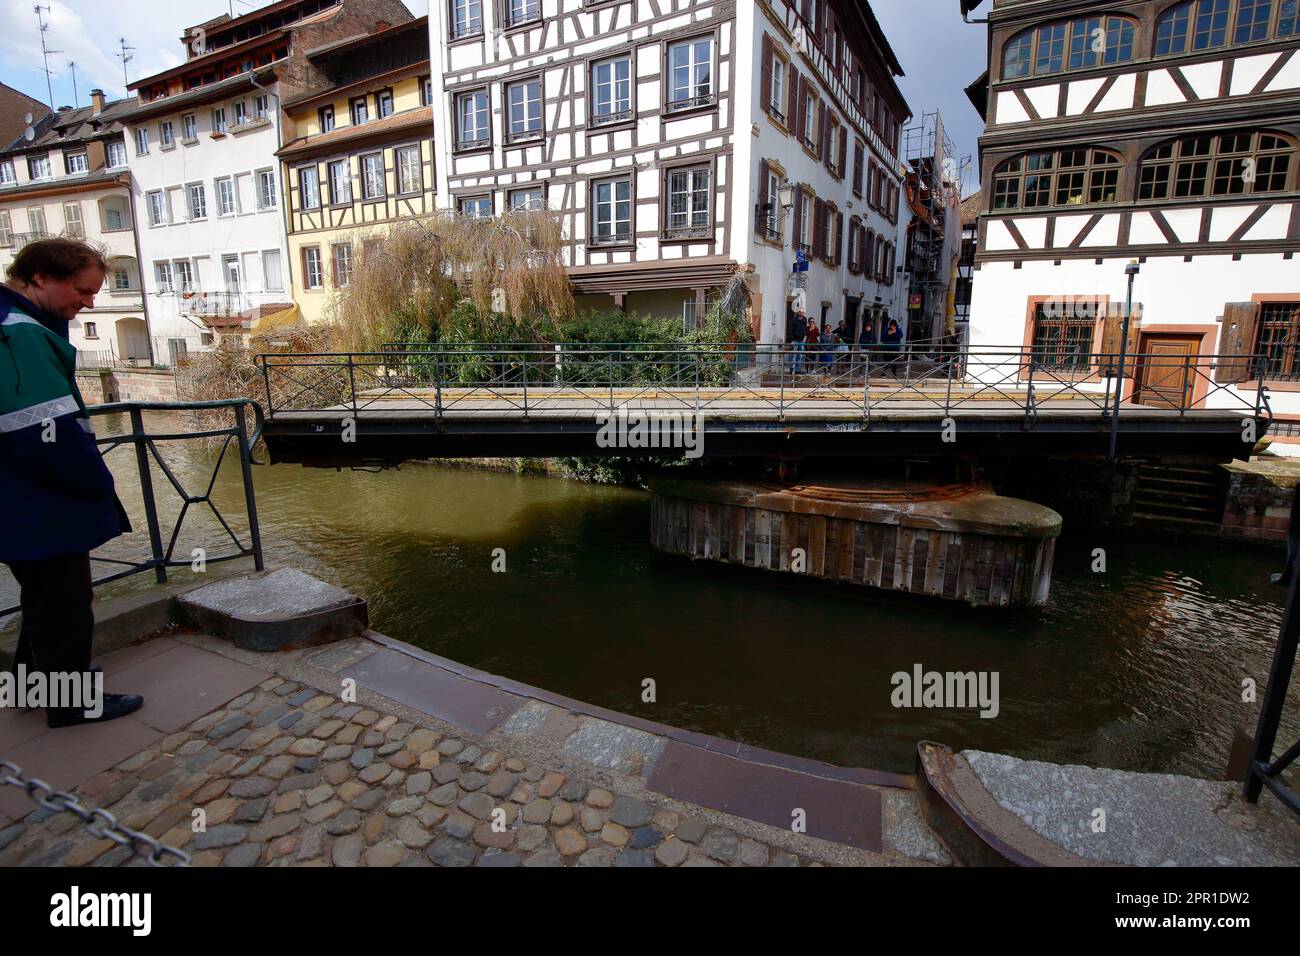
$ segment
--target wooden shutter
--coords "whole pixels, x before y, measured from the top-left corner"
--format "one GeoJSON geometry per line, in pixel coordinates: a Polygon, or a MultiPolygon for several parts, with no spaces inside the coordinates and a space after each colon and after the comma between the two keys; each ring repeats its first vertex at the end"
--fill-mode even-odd
{"type": "Polygon", "coordinates": [[[818,131],[819,140],[818,145],[818,158],[824,165],[828,159],[829,147],[829,137],[831,122],[831,112],[828,102],[819,104],[821,116],[818,131]]]}
{"type": "Polygon", "coordinates": [[[808,110],[808,100],[806,94],[807,81],[802,77],[798,77],[798,90],[797,113],[792,115],[797,115],[796,135],[802,143],[806,139],[807,125],[809,121],[808,110]]]}
{"type": "Polygon", "coordinates": [[[796,136],[800,135],[798,124],[800,98],[801,78],[796,68],[791,64],[789,70],[788,92],[789,102],[786,119],[786,125],[788,129],[794,132],[796,136]]]}
{"type": "Polygon", "coordinates": [[[800,248],[801,241],[804,210],[803,192],[801,188],[796,188],[794,198],[793,227],[792,246],[796,249],[800,248]]]}
{"type": "Polygon", "coordinates": [[[842,128],[840,134],[839,153],[837,161],[837,168],[838,176],[842,179],[846,176],[847,148],[847,128],[842,128]]]}
{"type": "Polygon", "coordinates": [[[863,179],[864,173],[865,151],[864,145],[859,141],[855,141],[854,167],[853,180],[853,187],[855,194],[861,197],[863,194],[863,179]]]}
{"type": "Polygon", "coordinates": [[[768,218],[770,211],[765,208],[773,199],[768,193],[769,166],[766,160],[761,160],[759,166],[758,204],[755,216],[755,232],[761,238],[766,238],[768,234],[767,229],[768,218]]]}
{"type": "Polygon", "coordinates": [[[825,209],[824,202],[816,197],[813,204],[812,234],[812,257],[821,258],[823,254],[824,236],[824,223],[823,218],[825,209]]]}
{"type": "Polygon", "coordinates": [[[843,258],[844,226],[844,218],[843,213],[836,211],[835,237],[834,262],[837,267],[842,264],[843,258]]]}
{"type": "Polygon", "coordinates": [[[761,83],[762,95],[762,108],[770,113],[772,94],[772,88],[771,84],[774,53],[770,37],[764,32],[762,48],[762,79],[761,83]]]}
{"type": "Polygon", "coordinates": [[[1219,351],[1220,356],[1241,356],[1237,358],[1221,358],[1216,361],[1215,381],[1226,384],[1239,383],[1258,375],[1247,356],[1255,353],[1259,306],[1252,302],[1225,304],[1219,351]]]}

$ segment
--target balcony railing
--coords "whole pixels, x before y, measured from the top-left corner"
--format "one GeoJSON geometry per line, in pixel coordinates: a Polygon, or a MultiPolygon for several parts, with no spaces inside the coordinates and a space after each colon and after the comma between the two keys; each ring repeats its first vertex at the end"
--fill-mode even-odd
{"type": "Polygon", "coordinates": [[[630,231],[592,236],[588,241],[588,245],[594,247],[629,244],[632,240],[632,235],[630,231]]]}
{"type": "Polygon", "coordinates": [[[251,308],[251,302],[243,293],[217,292],[173,292],[176,299],[178,310],[183,314],[214,317],[235,316],[247,311],[251,308]]]}
{"type": "Polygon", "coordinates": [[[13,245],[16,252],[32,242],[46,239],[55,238],[55,234],[49,232],[39,231],[37,232],[13,233],[13,245]]]}
{"type": "Polygon", "coordinates": [[[685,97],[669,101],[666,108],[668,113],[674,113],[713,105],[716,101],[716,96],[711,93],[689,97],[685,97]]]}
{"type": "Polygon", "coordinates": [[[632,119],[634,115],[634,110],[630,108],[616,112],[600,114],[593,114],[590,118],[588,126],[593,128],[605,126],[626,121],[632,119]]]}
{"type": "Polygon", "coordinates": [[[457,138],[455,148],[457,152],[463,152],[473,150],[486,148],[491,145],[490,137],[485,133],[474,138],[457,138]]]}

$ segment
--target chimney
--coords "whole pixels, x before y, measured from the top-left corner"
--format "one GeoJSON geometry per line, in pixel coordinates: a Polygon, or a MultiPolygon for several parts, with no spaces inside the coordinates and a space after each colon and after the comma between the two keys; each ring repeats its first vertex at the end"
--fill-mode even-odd
{"type": "Polygon", "coordinates": [[[92,89],[90,92],[90,97],[93,107],[93,114],[98,115],[103,111],[105,104],[105,95],[103,89],[92,89]]]}

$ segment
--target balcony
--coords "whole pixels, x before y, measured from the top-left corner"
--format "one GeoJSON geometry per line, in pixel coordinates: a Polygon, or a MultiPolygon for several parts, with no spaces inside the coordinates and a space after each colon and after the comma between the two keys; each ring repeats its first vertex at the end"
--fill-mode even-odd
{"type": "Polygon", "coordinates": [[[760,236],[767,241],[783,244],[782,226],[784,217],[773,211],[773,204],[769,203],[756,206],[755,214],[758,231],[760,236]]]}
{"type": "Polygon", "coordinates": [[[236,316],[248,311],[253,307],[249,296],[236,292],[173,291],[179,314],[206,317],[221,317],[236,316]]]}
{"type": "Polygon", "coordinates": [[[486,149],[491,146],[491,140],[489,134],[483,133],[484,134],[470,138],[462,138],[458,137],[455,144],[455,151],[459,153],[477,150],[486,149]]]}
{"type": "Polygon", "coordinates": [[[665,111],[670,114],[705,108],[715,105],[717,98],[712,92],[691,97],[685,97],[670,101],[666,104],[665,111]]]}
{"type": "Polygon", "coordinates": [[[588,127],[593,129],[629,121],[633,119],[635,114],[633,109],[629,108],[615,112],[600,114],[593,114],[589,119],[588,127]]]}
{"type": "Polygon", "coordinates": [[[15,254],[24,247],[32,242],[45,239],[56,238],[55,234],[41,231],[36,232],[16,233],[12,234],[12,243],[15,254]]]}

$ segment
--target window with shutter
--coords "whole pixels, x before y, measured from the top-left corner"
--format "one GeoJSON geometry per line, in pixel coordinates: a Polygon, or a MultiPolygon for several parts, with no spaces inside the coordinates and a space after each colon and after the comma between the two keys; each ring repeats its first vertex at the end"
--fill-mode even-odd
{"type": "Polygon", "coordinates": [[[792,63],[789,70],[788,94],[787,125],[793,127],[796,136],[801,135],[801,129],[798,125],[799,121],[799,107],[801,92],[801,77],[792,63]]]}
{"type": "Polygon", "coordinates": [[[835,247],[833,251],[833,257],[834,263],[837,267],[841,265],[843,260],[844,218],[841,212],[835,211],[835,247]]]}
{"type": "Polygon", "coordinates": [[[771,219],[771,203],[775,200],[768,195],[768,182],[769,166],[766,160],[761,160],[759,165],[758,180],[758,201],[755,212],[755,232],[761,238],[766,238],[769,231],[771,219]]]}
{"type": "Polygon", "coordinates": [[[1264,352],[1267,364],[1285,369],[1288,354],[1294,364],[1296,327],[1292,324],[1290,337],[1291,347],[1286,347],[1287,337],[1275,334],[1282,330],[1272,329],[1267,335],[1262,328],[1257,336],[1259,307],[1253,302],[1225,304],[1221,342],[1219,349],[1220,357],[1216,363],[1215,381],[1224,384],[1238,383],[1257,376],[1258,370],[1252,367],[1253,363],[1247,356],[1264,352]]]}
{"type": "Polygon", "coordinates": [[[804,230],[803,226],[804,216],[804,197],[802,189],[796,189],[794,197],[794,220],[793,243],[796,249],[804,249],[804,230]]]}
{"type": "Polygon", "coordinates": [[[855,151],[853,181],[853,192],[859,197],[863,197],[863,186],[865,155],[865,145],[860,141],[855,141],[855,151]]]}

